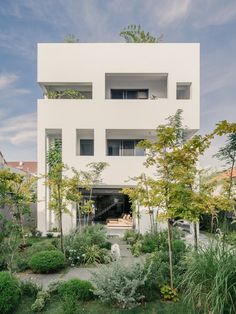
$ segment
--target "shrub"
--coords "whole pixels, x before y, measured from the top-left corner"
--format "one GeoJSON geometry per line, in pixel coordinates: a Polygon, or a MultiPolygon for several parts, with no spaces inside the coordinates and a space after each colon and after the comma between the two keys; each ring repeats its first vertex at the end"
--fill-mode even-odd
{"type": "Polygon", "coordinates": [[[70,296],[75,299],[83,301],[88,301],[94,298],[93,289],[93,288],[92,284],[88,281],[76,279],[71,279],[69,280],[61,283],[59,286],[58,290],[59,294],[62,298],[67,298],[65,297],[70,296]]]}
{"type": "Polygon", "coordinates": [[[34,243],[29,249],[28,247],[28,252],[29,256],[31,256],[35,254],[36,253],[43,251],[49,251],[56,250],[56,248],[53,244],[48,241],[42,241],[38,243],[34,243]]]}
{"type": "Polygon", "coordinates": [[[94,226],[89,226],[81,230],[81,232],[76,231],[65,237],[64,241],[66,256],[70,265],[73,266],[78,265],[82,263],[105,263],[109,261],[108,251],[104,249],[107,247],[111,248],[111,244],[107,241],[104,227],[100,225],[92,225],[94,226]]]}
{"type": "Polygon", "coordinates": [[[62,281],[60,280],[53,280],[55,281],[51,281],[48,285],[47,291],[50,295],[54,295],[55,293],[55,296],[58,292],[59,286],[61,285],[62,281]]]}
{"type": "Polygon", "coordinates": [[[195,252],[189,255],[187,262],[187,269],[183,276],[180,286],[183,290],[185,301],[189,304],[196,310],[206,313],[218,314],[219,313],[236,313],[236,255],[236,251],[231,249],[228,247],[223,247],[222,243],[212,243],[209,247],[200,249],[199,252],[195,252]]]}
{"type": "Polygon", "coordinates": [[[30,260],[29,263],[30,268],[36,273],[48,273],[57,271],[65,266],[65,259],[63,253],[57,250],[53,251],[42,251],[34,254],[30,260]]]}
{"type": "MultiPolygon", "coordinates": [[[[151,267],[150,277],[146,286],[148,290],[154,290],[159,291],[161,287],[169,283],[170,279],[169,268],[169,259],[168,248],[153,252],[146,260],[146,268],[151,267]]],[[[173,259],[173,263],[174,283],[176,286],[179,282],[180,278],[184,272],[186,268],[185,261],[185,257],[188,251],[185,244],[183,240],[173,240],[172,245],[173,259]]]]}
{"type": "Polygon", "coordinates": [[[177,290],[172,288],[167,285],[164,285],[161,289],[161,294],[164,300],[167,301],[177,302],[179,300],[177,290]]]}
{"type": "Polygon", "coordinates": [[[125,266],[119,262],[115,262],[108,266],[104,266],[100,267],[98,271],[93,274],[92,281],[94,285],[94,294],[97,295],[102,302],[106,302],[122,308],[132,308],[139,305],[145,297],[142,291],[146,282],[148,275],[145,269],[144,265],[138,263],[133,265],[125,266]]]}
{"type": "Polygon", "coordinates": [[[136,242],[141,236],[141,234],[137,233],[135,230],[131,229],[127,230],[126,230],[124,234],[123,239],[125,241],[129,244],[132,244],[136,242]]]}
{"type": "Polygon", "coordinates": [[[34,303],[32,304],[31,309],[31,310],[35,312],[39,312],[43,310],[45,306],[47,301],[50,297],[49,293],[46,291],[39,291],[37,295],[37,297],[34,303]]]}
{"type": "Polygon", "coordinates": [[[92,246],[88,246],[85,248],[85,252],[83,255],[83,260],[85,264],[89,264],[104,263],[109,263],[111,260],[108,255],[106,249],[101,249],[99,246],[95,245],[90,245],[92,246]]]}
{"type": "Polygon", "coordinates": [[[106,237],[106,231],[103,225],[99,224],[95,224],[95,225],[88,226],[83,229],[83,233],[89,238],[89,242],[92,244],[98,245],[100,247],[106,243],[107,242],[106,237]]]}
{"type": "Polygon", "coordinates": [[[0,313],[4,314],[7,313],[12,313],[17,307],[20,297],[21,292],[20,289],[20,284],[18,280],[11,274],[8,272],[3,271],[5,272],[0,272],[0,313]]]}
{"type": "Polygon", "coordinates": [[[34,298],[36,297],[38,292],[42,290],[42,288],[33,282],[31,281],[22,281],[20,287],[22,295],[24,295],[30,297],[34,297],[34,298]]]}

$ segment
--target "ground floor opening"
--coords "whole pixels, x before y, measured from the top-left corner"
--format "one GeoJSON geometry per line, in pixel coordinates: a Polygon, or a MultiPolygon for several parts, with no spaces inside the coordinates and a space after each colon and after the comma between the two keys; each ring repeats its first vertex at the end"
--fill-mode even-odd
{"type": "Polygon", "coordinates": [[[93,207],[91,213],[87,214],[83,213],[79,204],[77,206],[77,226],[89,223],[98,223],[105,224],[109,227],[123,226],[125,227],[132,226],[133,224],[131,205],[127,195],[121,194],[122,188],[106,187],[102,188],[94,188],[92,192],[92,198],[90,195],[90,191],[82,190],[83,198],[83,202],[91,198],[93,201],[93,207]]]}

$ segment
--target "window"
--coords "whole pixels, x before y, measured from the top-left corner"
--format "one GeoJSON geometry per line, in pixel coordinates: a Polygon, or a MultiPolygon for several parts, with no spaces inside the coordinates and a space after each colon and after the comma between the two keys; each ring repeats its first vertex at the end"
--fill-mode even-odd
{"type": "Polygon", "coordinates": [[[140,140],[107,140],[107,155],[110,156],[144,156],[144,149],[136,147],[137,145],[140,140]]]}
{"type": "Polygon", "coordinates": [[[85,156],[93,156],[94,154],[94,140],[92,139],[81,139],[80,142],[80,155],[85,156]]]}
{"type": "Polygon", "coordinates": [[[190,89],[191,83],[177,83],[176,88],[176,99],[190,99],[190,89]]]}
{"type": "Polygon", "coordinates": [[[148,99],[148,89],[111,89],[111,99],[148,99]]]}

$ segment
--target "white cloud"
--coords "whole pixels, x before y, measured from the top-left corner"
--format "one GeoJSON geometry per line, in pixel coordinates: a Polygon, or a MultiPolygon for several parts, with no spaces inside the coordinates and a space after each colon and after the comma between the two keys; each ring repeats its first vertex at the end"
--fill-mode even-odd
{"type": "Polygon", "coordinates": [[[218,25],[222,25],[226,24],[236,18],[236,4],[235,0],[229,0],[225,1],[219,0],[199,0],[201,1],[192,2],[194,3],[193,14],[195,11],[195,18],[193,21],[193,25],[198,28],[204,28],[210,26],[218,25]]]}
{"type": "Polygon", "coordinates": [[[1,123],[0,130],[0,141],[5,142],[9,142],[14,145],[18,145],[28,143],[36,142],[36,113],[29,113],[25,114],[3,120],[3,123],[1,123]]]}
{"type": "Polygon", "coordinates": [[[4,89],[9,87],[19,78],[16,74],[12,73],[0,73],[0,89],[4,89]]]}
{"type": "MultiPolygon", "coordinates": [[[[159,24],[163,26],[169,25],[174,23],[178,20],[184,18],[189,15],[191,7],[191,0],[165,0],[167,1],[162,1],[153,6],[155,8],[154,10],[154,14],[155,14],[159,24]]],[[[153,5],[156,2],[154,1],[153,5]]]]}

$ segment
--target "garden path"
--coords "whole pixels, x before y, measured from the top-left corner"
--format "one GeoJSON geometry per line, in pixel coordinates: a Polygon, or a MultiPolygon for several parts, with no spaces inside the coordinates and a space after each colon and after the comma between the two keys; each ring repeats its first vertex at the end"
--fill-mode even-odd
{"type": "MultiPolygon", "coordinates": [[[[60,273],[50,274],[34,274],[30,272],[19,273],[18,276],[21,280],[30,280],[40,285],[45,289],[47,288],[50,282],[58,280],[66,280],[74,278],[85,280],[90,280],[92,276],[92,272],[97,270],[101,265],[94,267],[93,266],[89,267],[78,267],[80,268],[74,267],[68,268],[60,273]]],[[[127,265],[140,260],[140,258],[133,257],[129,249],[129,247],[123,240],[116,236],[109,238],[109,240],[112,244],[116,243],[120,245],[121,261],[126,265],[127,265]]]]}

